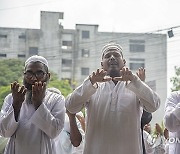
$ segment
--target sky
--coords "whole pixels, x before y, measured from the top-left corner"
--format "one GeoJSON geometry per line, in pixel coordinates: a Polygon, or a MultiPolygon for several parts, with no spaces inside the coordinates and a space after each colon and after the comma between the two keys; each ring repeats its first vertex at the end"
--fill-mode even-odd
{"type": "Polygon", "coordinates": [[[169,81],[170,77],[174,76],[174,66],[180,66],[180,45],[179,47],[180,41],[180,0],[153,0],[149,1],[145,0],[0,0],[0,27],[29,28],[40,28],[40,11],[47,11],[64,12],[64,18],[62,24],[65,29],[75,29],[75,24],[94,24],[99,25],[99,31],[106,32],[131,32],[135,33],[140,32],[153,32],[166,33],[171,27],[174,33],[174,38],[168,38],[167,41],[168,53],[167,51],[168,89],[168,93],[172,86],[169,81]]]}

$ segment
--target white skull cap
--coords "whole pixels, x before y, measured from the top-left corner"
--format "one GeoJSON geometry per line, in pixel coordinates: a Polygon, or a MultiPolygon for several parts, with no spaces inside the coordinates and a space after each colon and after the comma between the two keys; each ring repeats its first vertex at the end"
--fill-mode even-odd
{"type": "Polygon", "coordinates": [[[49,68],[48,63],[48,62],[44,57],[36,55],[34,55],[30,57],[25,61],[25,68],[29,63],[34,62],[39,62],[47,66],[47,68],[49,68]]]}
{"type": "Polygon", "coordinates": [[[112,49],[119,51],[122,55],[123,50],[121,46],[118,44],[114,42],[111,42],[107,44],[102,48],[102,56],[105,55],[103,54],[109,50],[114,50],[112,49]]]}

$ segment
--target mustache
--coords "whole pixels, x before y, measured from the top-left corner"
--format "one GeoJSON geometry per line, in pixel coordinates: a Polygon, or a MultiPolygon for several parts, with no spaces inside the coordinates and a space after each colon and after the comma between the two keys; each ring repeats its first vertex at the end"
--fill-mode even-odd
{"type": "MultiPolygon", "coordinates": [[[[23,80],[23,85],[28,89],[26,90],[31,90],[32,92],[32,85],[34,85],[34,83],[31,83],[27,82],[24,78],[23,80]]],[[[40,81],[42,82],[46,82],[47,85],[49,80],[47,79],[46,79],[45,81],[40,81]]]]}

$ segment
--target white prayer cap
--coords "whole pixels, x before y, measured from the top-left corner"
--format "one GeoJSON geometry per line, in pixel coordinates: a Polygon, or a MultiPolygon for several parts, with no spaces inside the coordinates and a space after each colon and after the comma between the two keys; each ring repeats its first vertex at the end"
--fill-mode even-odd
{"type": "Polygon", "coordinates": [[[114,50],[119,51],[122,56],[122,51],[123,51],[122,47],[118,44],[114,42],[111,42],[107,44],[102,48],[102,58],[104,54],[104,53],[108,51],[109,50],[114,50]]]}
{"type": "Polygon", "coordinates": [[[48,66],[48,62],[47,61],[44,57],[36,55],[34,55],[30,57],[25,61],[25,68],[29,63],[34,62],[40,62],[47,66],[48,69],[49,67],[48,66]]]}

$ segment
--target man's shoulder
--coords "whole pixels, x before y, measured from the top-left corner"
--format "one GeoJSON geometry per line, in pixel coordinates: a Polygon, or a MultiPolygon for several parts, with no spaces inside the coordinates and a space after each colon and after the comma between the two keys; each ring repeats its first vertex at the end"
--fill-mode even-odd
{"type": "Polygon", "coordinates": [[[180,100],[180,91],[174,91],[170,93],[169,98],[179,98],[180,100]]]}
{"type": "Polygon", "coordinates": [[[5,98],[4,100],[9,100],[13,98],[12,95],[12,93],[9,93],[5,98]]]}
{"type": "Polygon", "coordinates": [[[47,92],[46,90],[47,94],[47,96],[48,96],[55,99],[64,99],[64,97],[61,93],[59,89],[55,88],[47,88],[47,92]]]}

